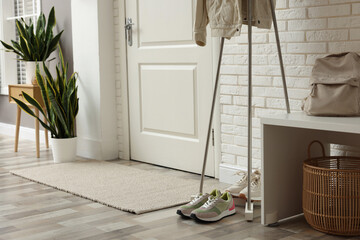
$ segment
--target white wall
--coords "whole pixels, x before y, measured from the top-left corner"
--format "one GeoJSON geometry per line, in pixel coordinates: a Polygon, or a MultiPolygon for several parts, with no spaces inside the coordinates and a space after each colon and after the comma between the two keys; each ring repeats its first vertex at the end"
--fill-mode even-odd
{"type": "MultiPolygon", "coordinates": [[[[286,74],[291,107],[292,111],[301,111],[302,100],[309,94],[309,78],[315,59],[331,53],[346,51],[360,52],[360,0],[277,0],[277,15],[286,74]]],[[[247,26],[243,26],[241,37],[232,39],[226,42],[224,53],[221,80],[221,96],[222,162],[223,166],[235,166],[241,168],[247,168],[247,134],[246,130],[247,124],[247,32],[247,26]]],[[[283,93],[275,40],[273,30],[261,30],[253,28],[253,61],[254,87],[253,92],[254,96],[253,149],[253,165],[256,169],[261,167],[260,132],[260,117],[269,114],[285,113],[285,103],[283,99],[283,93]]],[[[357,149],[348,149],[352,155],[356,154],[357,149]]]]}
{"type": "Polygon", "coordinates": [[[117,133],[113,130],[117,128],[116,117],[115,80],[114,34],[113,27],[113,5],[112,1],[91,0],[72,0],[73,46],[74,68],[79,74],[79,113],[77,119],[78,145],[78,155],[89,158],[104,160],[114,159],[118,158],[118,150],[117,133]]]}

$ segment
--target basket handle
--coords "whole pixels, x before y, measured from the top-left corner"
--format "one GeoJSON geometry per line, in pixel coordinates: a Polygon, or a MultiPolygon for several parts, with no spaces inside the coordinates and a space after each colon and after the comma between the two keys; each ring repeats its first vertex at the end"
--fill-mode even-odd
{"type": "Polygon", "coordinates": [[[317,143],[321,146],[322,150],[323,157],[325,157],[325,150],[324,146],[320,141],[316,140],[315,140],[311,142],[308,147],[308,157],[310,160],[311,156],[311,146],[315,143],[317,143]]]}

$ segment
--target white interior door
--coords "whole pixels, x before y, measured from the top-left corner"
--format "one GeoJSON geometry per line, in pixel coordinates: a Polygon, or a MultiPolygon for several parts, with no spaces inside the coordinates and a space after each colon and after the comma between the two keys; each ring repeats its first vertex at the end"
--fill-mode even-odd
{"type": "MultiPolygon", "coordinates": [[[[201,173],[204,147],[206,142],[207,126],[211,104],[213,80],[211,42],[209,38],[207,47],[198,47],[194,44],[193,35],[193,25],[195,10],[195,0],[127,0],[126,5],[126,18],[132,18],[133,24],[133,45],[127,47],[128,59],[128,77],[129,99],[130,131],[131,159],[193,172],[201,173]]],[[[214,176],[214,149],[210,146],[206,175],[214,176]]]]}

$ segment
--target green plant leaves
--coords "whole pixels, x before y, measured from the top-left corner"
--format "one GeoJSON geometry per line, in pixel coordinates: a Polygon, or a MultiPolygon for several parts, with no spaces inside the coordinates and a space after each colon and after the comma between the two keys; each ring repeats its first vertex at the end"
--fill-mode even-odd
{"type": "Polygon", "coordinates": [[[56,24],[55,10],[53,6],[50,12],[47,21],[43,12],[39,16],[35,27],[31,20],[27,23],[24,19],[16,20],[16,27],[19,37],[19,41],[11,41],[11,45],[1,41],[7,52],[13,52],[22,58],[19,60],[30,61],[43,62],[44,76],[41,74],[39,64],[37,64],[36,71],[36,78],[41,91],[41,95],[43,99],[45,109],[33,98],[27,94],[22,92],[27,104],[17,99],[13,98],[16,103],[27,113],[39,120],[42,126],[50,131],[53,137],[60,138],[68,138],[76,136],[75,127],[75,119],[79,109],[78,102],[76,80],[77,82],[77,74],[72,74],[68,80],[68,65],[64,60],[59,44],[63,31],[54,36],[53,29],[56,24]],[[54,78],[44,63],[49,57],[58,47],[59,51],[60,64],[56,68],[56,77],[54,78]],[[37,117],[30,108],[30,105],[40,111],[45,117],[47,124],[37,117]]]}
{"type": "Polygon", "coordinates": [[[22,51],[23,55],[28,59],[32,58],[31,57],[30,49],[29,48],[26,41],[23,37],[20,36],[20,44],[22,51]]]}
{"type": "Polygon", "coordinates": [[[46,125],[39,117],[34,114],[34,113],[26,104],[19,100],[13,97],[11,97],[19,106],[22,109],[27,113],[32,116],[39,120],[39,121],[43,127],[47,129],[48,130],[53,133],[53,130],[49,127],[51,126],[46,125]]]}
{"type": "Polygon", "coordinates": [[[47,39],[49,38],[51,33],[52,33],[52,30],[56,24],[55,11],[54,7],[53,7],[50,12],[48,18],[48,22],[46,30],[46,35],[47,39]]]}
{"type": "Polygon", "coordinates": [[[55,11],[54,6],[50,12],[48,18],[48,22],[46,26],[46,17],[42,12],[39,17],[36,24],[36,30],[31,18],[28,25],[24,19],[16,20],[16,27],[19,37],[19,42],[12,41],[12,46],[8,44],[1,41],[3,45],[8,51],[13,52],[21,57],[22,60],[27,61],[43,61],[47,60],[51,53],[55,51],[62,35],[63,31],[62,31],[54,37],[53,30],[56,24],[55,11]]]}
{"type": "Polygon", "coordinates": [[[45,117],[48,123],[46,124],[37,117],[34,113],[27,105],[27,104],[17,99],[13,99],[25,112],[38,119],[44,128],[48,129],[54,138],[70,138],[76,136],[75,127],[75,121],[78,110],[78,105],[77,88],[76,84],[78,76],[75,72],[68,80],[67,75],[67,63],[64,62],[63,56],[60,48],[60,52],[59,56],[61,61],[57,67],[57,74],[55,80],[46,66],[43,62],[43,67],[45,74],[44,76],[41,74],[39,64],[37,64],[36,71],[36,76],[37,80],[45,106],[45,109],[33,98],[24,92],[23,95],[26,101],[35,108],[37,108],[45,117]]]}
{"type": "Polygon", "coordinates": [[[8,44],[0,40],[0,41],[5,48],[9,50],[14,50],[14,48],[8,44]]]}
{"type": "Polygon", "coordinates": [[[62,31],[54,37],[50,42],[49,46],[48,47],[49,51],[52,52],[56,49],[59,42],[62,34],[64,32],[62,31]]]}

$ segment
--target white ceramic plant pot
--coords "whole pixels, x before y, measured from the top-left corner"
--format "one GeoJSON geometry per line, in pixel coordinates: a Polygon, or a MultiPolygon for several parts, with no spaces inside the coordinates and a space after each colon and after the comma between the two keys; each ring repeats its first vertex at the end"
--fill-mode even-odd
{"type": "MultiPolygon", "coordinates": [[[[36,65],[38,62],[39,66],[41,75],[43,75],[44,77],[45,73],[43,67],[43,62],[30,61],[26,61],[25,63],[26,73],[26,84],[31,84],[35,85],[37,84],[36,75],[36,65]]],[[[50,62],[45,62],[46,67],[49,68],[50,64],[50,62]]],[[[53,72],[52,73],[53,75],[53,72]]],[[[55,73],[56,75],[56,72],[55,73]]]]}
{"type": "Polygon", "coordinates": [[[62,139],[56,138],[51,138],[51,142],[53,155],[54,161],[56,163],[60,163],[74,161],[76,157],[77,140],[77,136],[73,138],[60,138],[62,139]]]}
{"type": "Polygon", "coordinates": [[[36,84],[36,63],[38,62],[32,61],[27,61],[26,63],[25,61],[26,75],[26,84],[36,84]]]}

